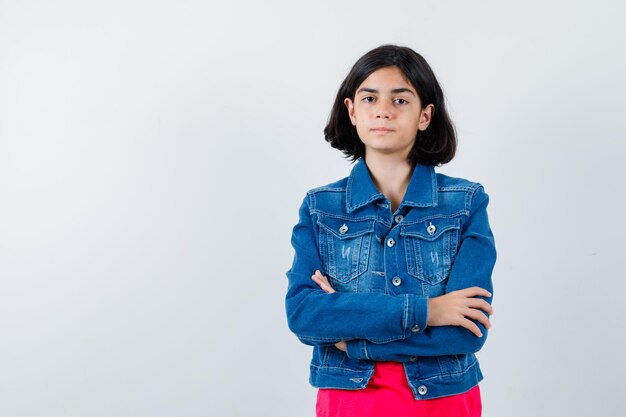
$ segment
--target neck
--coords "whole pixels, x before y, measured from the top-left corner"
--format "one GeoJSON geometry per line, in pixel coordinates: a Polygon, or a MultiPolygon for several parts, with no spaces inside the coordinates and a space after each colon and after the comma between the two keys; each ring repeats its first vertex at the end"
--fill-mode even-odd
{"type": "Polygon", "coordinates": [[[385,195],[392,205],[392,212],[394,212],[403,200],[405,194],[412,175],[413,169],[405,157],[399,157],[396,155],[391,155],[375,154],[373,153],[364,157],[367,166],[374,183],[381,193],[385,195]]]}

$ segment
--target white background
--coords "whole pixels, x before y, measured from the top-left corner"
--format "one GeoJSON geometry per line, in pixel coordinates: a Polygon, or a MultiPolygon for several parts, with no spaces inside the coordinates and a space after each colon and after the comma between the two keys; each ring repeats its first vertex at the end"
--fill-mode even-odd
{"type": "Polygon", "coordinates": [[[443,87],[460,137],[457,158],[439,171],[481,182],[491,197],[489,211],[499,253],[494,275],[494,327],[479,357],[485,377],[481,385],[485,416],[624,416],[624,239],[626,39],[623,23],[625,8],[619,1],[261,1],[122,1],[0,1],[0,417],[198,416],[314,416],[315,390],[307,384],[311,348],[300,344],[287,328],[284,307],[286,276],[293,254],[289,237],[306,190],[347,176],[351,165],[325,143],[322,132],[338,87],[357,57],[385,42],[413,47],[429,61],[443,87]]]}

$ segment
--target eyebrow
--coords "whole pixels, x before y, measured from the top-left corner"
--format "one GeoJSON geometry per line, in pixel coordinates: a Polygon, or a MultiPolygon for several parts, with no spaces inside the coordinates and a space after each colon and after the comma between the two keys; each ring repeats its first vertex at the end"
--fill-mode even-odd
{"type": "MultiPolygon", "coordinates": [[[[411,90],[407,88],[395,88],[397,89],[392,89],[391,92],[392,94],[396,94],[400,93],[407,92],[415,96],[415,93],[411,90]]],[[[368,88],[362,88],[358,90],[356,94],[358,94],[362,92],[376,93],[376,94],[380,92],[376,89],[368,88]]]]}

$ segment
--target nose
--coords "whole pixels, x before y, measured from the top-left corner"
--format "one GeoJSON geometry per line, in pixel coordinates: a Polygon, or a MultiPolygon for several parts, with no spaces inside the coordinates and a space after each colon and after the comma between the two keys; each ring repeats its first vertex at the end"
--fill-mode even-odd
{"type": "Polygon", "coordinates": [[[391,105],[381,100],[381,101],[377,107],[376,112],[376,118],[381,119],[390,119],[392,114],[392,109],[391,105]]]}

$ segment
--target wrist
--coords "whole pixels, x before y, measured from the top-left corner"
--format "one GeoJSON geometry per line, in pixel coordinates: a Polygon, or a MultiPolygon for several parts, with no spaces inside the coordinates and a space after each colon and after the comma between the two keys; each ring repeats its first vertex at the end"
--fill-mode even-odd
{"type": "Polygon", "coordinates": [[[439,297],[435,297],[433,298],[428,298],[428,302],[427,323],[428,326],[435,326],[437,317],[436,318],[438,301],[437,298],[439,297]]]}

